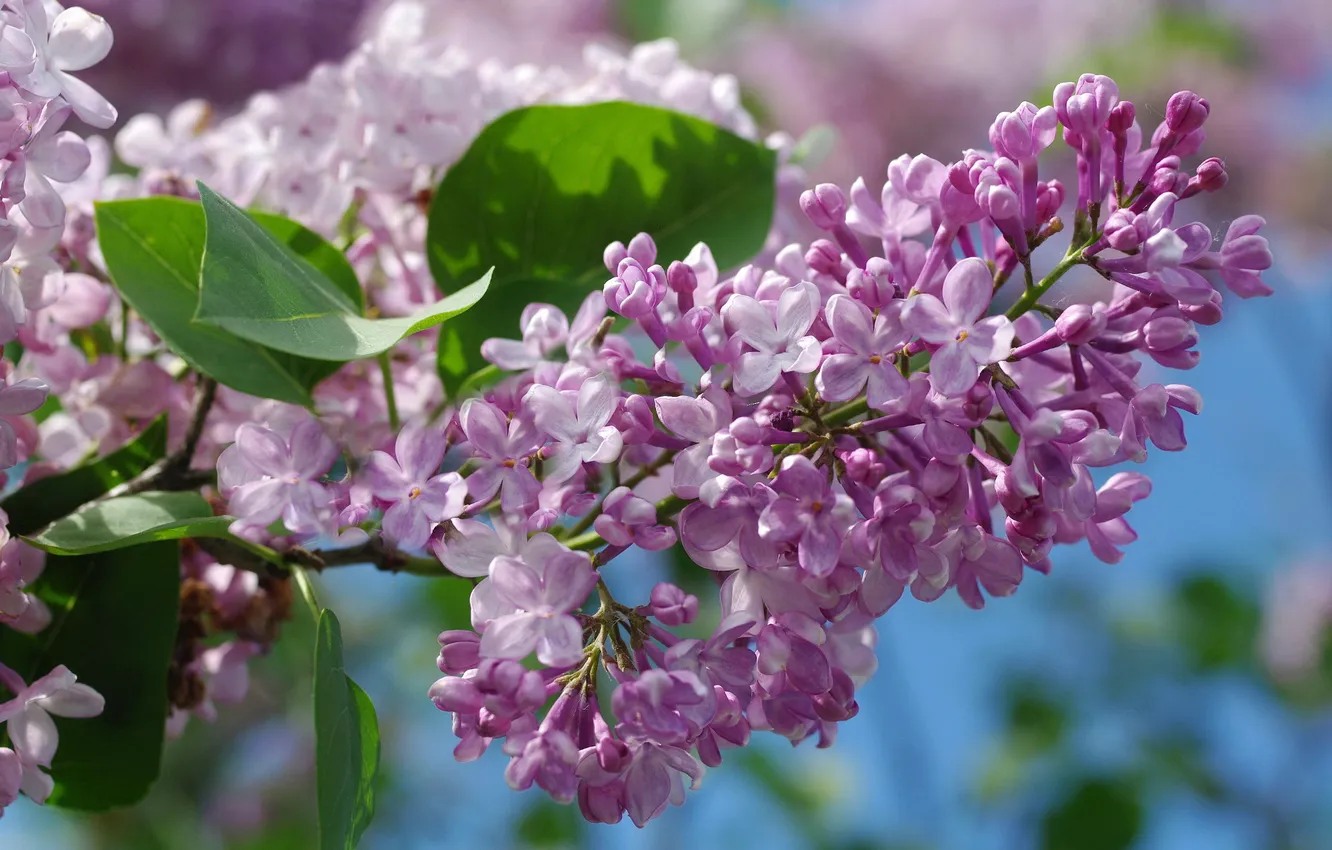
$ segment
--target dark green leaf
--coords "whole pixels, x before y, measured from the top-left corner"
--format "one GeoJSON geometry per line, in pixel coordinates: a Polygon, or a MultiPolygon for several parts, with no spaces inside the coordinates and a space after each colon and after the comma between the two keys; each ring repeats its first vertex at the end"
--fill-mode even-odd
{"type": "Polygon", "coordinates": [[[536,848],[577,847],[582,834],[584,822],[576,806],[560,805],[542,798],[524,812],[517,825],[517,837],[527,846],[536,848]]]}
{"type": "Polygon", "coordinates": [[[1015,689],[1009,700],[1009,734],[1023,751],[1033,755],[1053,749],[1062,739],[1067,722],[1067,709],[1047,693],[1029,682],[1015,689]]]}
{"type": "Polygon", "coordinates": [[[155,421],[131,442],[93,463],[33,482],[0,502],[0,506],[9,516],[11,533],[18,535],[31,534],[117,486],[134,478],[166,454],[166,421],[164,417],[155,421]]]}
{"type": "Polygon", "coordinates": [[[1041,850],[1125,850],[1133,844],[1142,829],[1143,807],[1138,791],[1127,781],[1116,778],[1089,778],[1077,785],[1044,816],[1041,828],[1041,850]]]}
{"type": "Polygon", "coordinates": [[[78,719],[55,718],[61,741],[50,772],[56,782],[50,803],[74,809],[98,810],[131,804],[141,799],[158,776],[167,710],[167,675],[176,637],[179,597],[179,555],[177,545],[167,542],[81,557],[48,557],[44,573],[33,588],[53,613],[52,625],[34,637],[0,628],[0,659],[31,681],[62,663],[105,698],[105,710],[99,717],[78,719]]]}
{"type": "Polygon", "coordinates": [[[406,318],[370,319],[327,276],[298,255],[236,205],[199,184],[207,225],[207,236],[201,274],[202,288],[196,319],[273,349],[309,358],[341,362],[377,356],[393,347],[404,337],[435,326],[470,309],[487,292],[490,272],[480,273],[472,284],[406,318]]]}
{"type": "Polygon", "coordinates": [[[1208,575],[1189,578],[1177,589],[1175,597],[1176,623],[1180,639],[1191,663],[1196,669],[1206,671],[1248,665],[1253,660],[1261,612],[1254,603],[1240,595],[1220,578],[1208,575]]]}
{"type": "Polygon", "coordinates": [[[420,595],[415,597],[424,600],[431,619],[432,626],[438,626],[440,630],[471,629],[470,595],[473,588],[473,583],[463,578],[446,576],[421,580],[424,585],[420,595]]]}
{"type": "MultiPolygon", "coordinates": [[[[194,321],[199,299],[199,276],[204,251],[205,223],[200,204],[169,196],[96,203],[96,219],[99,242],[110,274],[122,296],[175,353],[197,370],[222,383],[245,393],[301,405],[311,405],[310,389],[338,369],[336,364],[305,359],[258,346],[220,329],[194,321]]],[[[305,244],[297,232],[297,244],[305,244]]]]}
{"type": "Polygon", "coordinates": [[[314,707],[316,738],[316,776],[321,850],[352,850],[373,818],[375,806],[375,782],[379,759],[379,736],[375,710],[369,698],[345,673],[340,627],[335,613],[325,608],[319,617],[315,656],[314,707]]]}
{"type": "Polygon", "coordinates": [[[662,264],[684,257],[696,242],[707,241],[722,269],[748,261],[762,248],[772,220],[776,165],[772,152],[701,120],[653,107],[618,102],[581,106],[535,106],[508,113],[489,125],[445,176],[432,202],[427,239],[428,259],[440,289],[453,293],[494,266],[493,295],[466,322],[452,323],[443,330],[439,347],[441,372],[450,391],[483,365],[478,348],[487,337],[516,337],[520,313],[528,302],[543,301],[572,312],[589,292],[601,288],[608,276],[601,259],[607,243],[627,240],[642,230],[654,236],[662,264]]]}
{"type": "Polygon", "coordinates": [[[194,537],[226,537],[233,518],[214,516],[208,502],[195,492],[147,492],[112,499],[89,505],[57,521],[29,540],[34,546],[56,555],[82,555],[125,548],[148,542],[194,537]]]}

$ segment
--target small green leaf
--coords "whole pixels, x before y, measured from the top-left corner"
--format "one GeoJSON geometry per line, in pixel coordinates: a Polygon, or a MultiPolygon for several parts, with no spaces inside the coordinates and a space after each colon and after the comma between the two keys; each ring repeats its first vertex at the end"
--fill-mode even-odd
{"type": "Polygon", "coordinates": [[[1014,687],[1009,699],[1009,734],[1020,751],[1029,755],[1037,755],[1055,748],[1062,740],[1068,719],[1066,707],[1035,683],[1025,682],[1014,687]]]}
{"type": "Polygon", "coordinates": [[[1213,671],[1228,667],[1243,667],[1253,662],[1261,615],[1256,605],[1238,593],[1218,576],[1201,575],[1189,578],[1177,588],[1175,595],[1175,623],[1182,644],[1192,665],[1199,671],[1213,671]]]}
{"type": "Polygon", "coordinates": [[[122,549],[143,543],[192,537],[226,537],[233,518],[224,516],[214,516],[208,502],[195,492],[147,492],[111,499],[87,506],[57,521],[37,535],[27,539],[31,544],[52,554],[72,556],[122,549]]]}
{"type": "Polygon", "coordinates": [[[1089,778],[1077,785],[1046,814],[1042,822],[1040,847],[1044,850],[1127,850],[1135,841],[1141,830],[1144,814],[1139,792],[1126,780],[1118,778],[1089,778]]]}
{"type": "Polygon", "coordinates": [[[516,831],[517,838],[526,846],[536,848],[578,847],[585,822],[575,806],[560,805],[546,798],[541,798],[524,812],[518,821],[516,831]]]}
{"type": "Polygon", "coordinates": [[[318,622],[315,656],[314,707],[316,738],[316,779],[321,850],[352,850],[375,814],[375,784],[380,752],[377,718],[371,700],[345,673],[340,625],[332,610],[323,609],[318,622]]]}
{"type": "Polygon", "coordinates": [[[216,194],[201,183],[199,187],[207,224],[207,236],[201,276],[202,288],[196,319],[270,348],[313,359],[343,362],[377,356],[393,347],[404,337],[435,326],[470,309],[486,293],[491,275],[487,271],[466,287],[408,317],[369,320],[336,284],[230,201],[216,194]]]}
{"type": "Polygon", "coordinates": [[[60,743],[50,771],[56,785],[49,803],[74,809],[99,810],[132,804],[143,798],[159,774],[168,700],[166,691],[168,670],[175,643],[179,600],[179,552],[174,543],[154,543],[80,558],[48,557],[43,573],[32,589],[52,611],[52,624],[33,637],[10,629],[0,629],[0,659],[30,681],[63,664],[106,699],[101,716],[82,719],[55,717],[60,743]]]}
{"type": "Polygon", "coordinates": [[[136,438],[117,450],[94,462],[61,474],[40,479],[22,488],[0,503],[0,508],[8,514],[10,532],[17,535],[31,534],[117,486],[132,479],[166,455],[166,421],[163,417],[154,421],[136,438]]]}
{"type": "Polygon", "coordinates": [[[746,262],[761,250],[770,228],[774,205],[775,159],[772,151],[698,119],[654,107],[615,102],[581,106],[534,106],[507,113],[485,128],[462,158],[449,169],[435,194],[429,218],[426,248],[432,273],[443,292],[455,292],[494,266],[493,295],[466,321],[445,326],[439,345],[441,373],[450,392],[484,364],[478,349],[485,338],[517,336],[520,313],[530,301],[548,302],[572,313],[590,291],[601,289],[608,276],[602,260],[605,245],[646,231],[655,239],[661,264],[683,258],[698,241],[707,241],[722,269],[746,262]]]}
{"type": "MultiPolygon", "coordinates": [[[[199,281],[205,241],[205,220],[200,204],[169,196],[96,203],[97,235],[108,270],[120,294],[170,348],[195,369],[240,392],[307,406],[311,404],[310,389],[337,370],[336,364],[301,358],[257,346],[219,328],[193,321],[199,300],[199,281]]],[[[307,232],[281,224],[278,235],[293,239],[293,251],[308,248],[307,232]]],[[[337,279],[343,275],[326,261],[323,250],[314,250],[309,259],[337,279]]]]}

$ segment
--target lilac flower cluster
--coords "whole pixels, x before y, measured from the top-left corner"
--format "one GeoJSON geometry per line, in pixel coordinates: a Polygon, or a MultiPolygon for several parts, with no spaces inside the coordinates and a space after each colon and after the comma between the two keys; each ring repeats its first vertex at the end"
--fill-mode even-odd
{"type": "MultiPolygon", "coordinates": [[[[404,0],[386,5],[380,24],[344,63],[320,67],[302,84],[256,96],[240,114],[221,121],[204,101],[182,103],[165,119],[136,115],[115,138],[114,151],[139,174],[111,173],[112,145],[100,137],[81,139],[62,128],[71,113],[99,128],[113,125],[116,111],[74,74],[100,60],[111,46],[111,30],[98,15],[37,0],[8,0],[0,20],[0,170],[0,347],[14,341],[22,352],[15,363],[0,358],[0,488],[10,489],[77,466],[123,445],[150,421],[167,416],[170,446],[179,447],[201,384],[134,311],[122,310],[107,277],[93,227],[92,202],[164,193],[183,194],[200,178],[244,202],[287,213],[314,228],[330,233],[354,196],[358,200],[360,237],[348,253],[381,315],[405,314],[437,296],[425,268],[423,190],[433,185],[488,121],[517,106],[541,102],[579,103],[626,98],[695,113],[752,137],[755,123],[739,105],[734,79],[710,74],[682,63],[671,41],[639,46],[625,55],[592,48],[580,68],[507,67],[474,59],[424,30],[422,3],[404,0]],[[119,344],[111,351],[91,341],[105,327],[119,344]]],[[[242,448],[252,449],[260,470],[283,469],[291,480],[247,490],[238,506],[255,523],[277,504],[294,542],[340,521],[359,523],[375,506],[424,484],[426,498],[406,500],[383,524],[403,546],[424,545],[434,524],[453,515],[464,488],[423,472],[440,442],[432,432],[413,450],[386,426],[383,376],[354,362],[316,389],[316,411],[339,448],[370,460],[364,480],[336,506],[324,500],[320,479],[338,450],[310,438],[323,433],[305,410],[218,387],[197,452],[209,461],[235,443],[220,486],[226,490],[262,476],[242,460],[242,448]]],[[[181,624],[168,685],[171,703],[168,733],[179,734],[194,716],[211,722],[219,706],[245,698],[249,662],[267,651],[289,611],[291,587],[189,546],[182,560],[181,624]]],[[[0,628],[44,629],[51,615],[31,589],[45,557],[0,526],[0,628]]],[[[403,419],[422,419],[443,400],[430,342],[417,338],[396,349],[392,377],[403,419]]],[[[366,535],[352,526],[336,539],[353,544],[366,535]]],[[[245,533],[274,543],[254,523],[245,533]]]]}
{"type": "Polygon", "coordinates": [[[1023,105],[994,119],[990,151],[971,150],[949,165],[922,155],[893,161],[881,191],[821,184],[799,199],[804,215],[825,237],[778,251],[773,269],[750,265],[724,276],[705,244],[663,267],[649,234],[607,247],[605,288],[588,296],[572,321],[553,305],[531,304],[522,316],[521,340],[489,340],[482,354],[509,377],[434,423],[414,422],[343,481],[328,482],[337,447],[314,422],[279,432],[245,424],[219,462],[219,481],[240,531],[269,541],[273,521],[298,540],[337,534],[352,542],[376,533],[403,551],[427,548],[450,573],[474,579],[471,630],[443,632],[432,700],[453,715],[457,759],[472,760],[500,739],[513,788],[540,787],[594,821],[647,823],[757,730],[829,746],[841,722],[857,714],[856,690],[874,670],[875,623],[907,593],[928,603],[953,590],[973,609],[1014,592],[1028,568],[1048,573],[1054,545],[1087,540],[1096,557],[1113,564],[1136,536],[1125,516],[1152,488],[1140,472],[1095,473],[1186,446],[1183,413],[1200,413],[1198,392],[1152,379],[1157,367],[1188,369],[1198,362],[1198,327],[1222,319],[1221,285],[1243,298],[1271,293],[1259,276],[1272,260],[1255,215],[1235,220],[1217,247],[1203,223],[1174,224],[1180,203],[1226,185],[1225,165],[1213,158],[1184,169],[1203,141],[1208,102],[1189,91],[1171,97],[1164,120],[1147,136],[1110,78],[1086,75],[1054,89],[1054,106],[1023,105]],[[678,541],[695,564],[717,577],[720,615],[711,631],[691,632],[700,600],[664,582],[639,606],[616,601],[602,572],[631,546],[660,551],[678,541]],[[1114,284],[1107,301],[1059,307],[1046,294],[1075,266],[1087,266],[1114,284]],[[1071,228],[1060,217],[1067,190],[1040,173],[1039,158],[1060,133],[1079,161],[1071,228]],[[1068,248],[1038,280],[1038,249],[1067,229],[1068,248]],[[608,717],[597,694],[601,684],[613,689],[608,717]]]}
{"type": "MultiPolygon", "coordinates": [[[[91,159],[89,147],[78,135],[61,129],[72,114],[94,126],[109,127],[116,119],[115,108],[74,74],[100,62],[111,48],[112,32],[101,18],[82,9],[39,0],[9,0],[0,5],[0,348],[14,342],[38,349],[51,347],[53,326],[32,315],[70,291],[88,291],[81,275],[65,275],[51,255],[65,233],[66,203],[53,183],[70,184],[84,173],[91,159]]],[[[6,724],[9,746],[0,747],[0,813],[22,793],[42,804],[54,786],[47,773],[59,739],[51,716],[88,717],[102,713],[102,698],[62,665],[29,683],[16,671],[0,663],[0,688],[12,698],[0,704],[0,723],[6,724]]],[[[0,510],[0,627],[36,634],[51,622],[51,611],[30,589],[44,568],[44,554],[10,535],[7,515],[0,510]]],[[[35,377],[17,378],[12,364],[0,356],[0,488],[6,483],[8,470],[28,458],[41,438],[28,415],[47,402],[49,384],[35,377]]],[[[97,297],[52,313],[76,327],[99,320],[109,300],[102,295],[99,313],[97,297]]],[[[94,294],[105,288],[91,280],[94,294]]]]}

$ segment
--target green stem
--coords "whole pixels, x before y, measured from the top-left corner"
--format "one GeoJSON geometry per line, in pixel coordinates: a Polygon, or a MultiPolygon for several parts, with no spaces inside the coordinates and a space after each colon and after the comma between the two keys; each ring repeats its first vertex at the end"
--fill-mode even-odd
{"type": "Polygon", "coordinates": [[[1082,246],[1077,246],[1075,250],[1071,251],[1059,264],[1034,287],[1027,288],[1022,295],[1005,314],[1010,319],[1015,319],[1028,312],[1045,293],[1073,267],[1085,262],[1081,255],[1082,246]]]}
{"type": "Polygon", "coordinates": [[[121,297],[121,329],[120,338],[117,345],[117,355],[124,364],[128,359],[128,353],[127,349],[130,317],[130,309],[127,301],[121,297]]]}
{"type": "Polygon", "coordinates": [[[396,396],[389,352],[385,351],[379,355],[378,360],[383,378],[385,395],[390,427],[395,433],[400,429],[400,421],[396,401],[396,396]]]}
{"type": "Polygon", "coordinates": [[[295,565],[292,569],[292,575],[295,582],[311,611],[315,621],[319,622],[321,610],[309,577],[304,568],[295,565]]]}
{"type": "Polygon", "coordinates": [[[829,428],[844,425],[856,417],[868,412],[869,406],[866,398],[860,398],[830,412],[823,416],[823,423],[829,428]]]}

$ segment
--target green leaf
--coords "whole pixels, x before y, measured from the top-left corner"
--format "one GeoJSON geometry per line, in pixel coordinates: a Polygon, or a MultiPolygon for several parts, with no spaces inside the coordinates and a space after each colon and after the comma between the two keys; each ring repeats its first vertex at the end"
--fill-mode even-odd
{"type": "Polygon", "coordinates": [[[491,275],[485,271],[470,285],[406,318],[371,319],[332,281],[238,207],[200,183],[199,190],[208,227],[201,274],[202,288],[196,319],[273,349],[314,359],[343,362],[377,356],[393,347],[404,337],[435,326],[470,309],[485,294],[491,275]]]}
{"type": "Polygon", "coordinates": [[[517,838],[526,846],[536,848],[566,847],[571,848],[579,846],[586,822],[580,815],[577,807],[558,804],[543,797],[524,812],[517,824],[516,831],[517,838]]]}
{"type": "Polygon", "coordinates": [[[1062,741],[1068,720],[1067,708],[1039,685],[1033,682],[1024,682],[1014,687],[1009,697],[1008,714],[1009,734],[1018,748],[1025,754],[1036,755],[1054,749],[1062,741]]]}
{"type": "Polygon", "coordinates": [[[152,543],[128,549],[74,558],[48,557],[43,574],[33,588],[54,614],[51,626],[33,637],[10,629],[0,629],[0,659],[30,681],[62,663],[105,698],[105,710],[98,718],[55,718],[60,743],[50,771],[56,785],[49,802],[72,809],[99,810],[132,804],[143,798],[159,774],[167,707],[167,674],[175,643],[179,598],[179,553],[175,543],[152,543]]]}
{"type": "Polygon", "coordinates": [[[316,776],[321,850],[348,850],[354,848],[373,817],[375,806],[375,783],[379,760],[379,736],[376,715],[371,699],[345,674],[340,626],[335,613],[323,608],[318,623],[315,657],[314,704],[316,739],[316,776]]]}
{"type": "Polygon", "coordinates": [[[198,494],[190,492],[148,492],[115,498],[87,506],[57,521],[37,535],[27,539],[31,544],[55,555],[83,555],[126,548],[143,543],[192,537],[226,537],[233,518],[213,515],[210,504],[198,494]]]}
{"type": "Polygon", "coordinates": [[[432,201],[427,234],[428,261],[439,287],[451,293],[494,266],[493,295],[464,322],[446,326],[439,345],[441,375],[451,392],[485,363],[479,356],[479,344],[488,337],[516,337],[521,310],[531,301],[549,302],[571,313],[589,292],[600,289],[608,277],[601,258],[607,243],[628,240],[641,231],[653,235],[661,263],[683,258],[697,241],[707,241],[722,269],[746,262],[762,248],[772,221],[776,163],[772,152],[704,121],[657,108],[619,102],[580,106],[534,106],[510,112],[489,125],[444,177],[432,201]]]}
{"type": "Polygon", "coordinates": [[[363,312],[365,305],[365,293],[355,272],[344,254],[318,234],[297,222],[276,214],[258,211],[249,211],[248,215],[281,242],[321,272],[352,302],[357,312],[363,312]]]}
{"type": "Polygon", "coordinates": [[[0,508],[8,514],[11,533],[18,535],[31,534],[117,486],[132,479],[166,455],[166,419],[162,417],[153,422],[135,439],[99,460],[64,473],[40,479],[22,488],[0,503],[0,508]]]}
{"type": "MultiPolygon", "coordinates": [[[[199,299],[199,281],[205,241],[205,218],[200,204],[170,196],[96,203],[97,236],[110,274],[121,295],[171,349],[195,369],[240,392],[307,406],[311,404],[310,389],[337,370],[336,364],[301,358],[260,347],[221,329],[194,321],[199,299]]],[[[296,251],[308,248],[308,238],[284,223],[278,231],[294,241],[296,251]]],[[[327,263],[325,251],[313,250],[310,261],[326,266],[325,271],[338,278],[344,275],[327,263]]]]}
{"type": "Polygon", "coordinates": [[[1042,822],[1040,847],[1044,850],[1125,850],[1133,844],[1141,830],[1144,814],[1140,794],[1128,781],[1117,778],[1090,778],[1083,781],[1046,813],[1042,822]]]}
{"type": "Polygon", "coordinates": [[[1256,605],[1239,594],[1222,579],[1211,575],[1202,575],[1189,578],[1175,590],[1175,621],[1180,640],[1191,664],[1196,670],[1207,671],[1246,666],[1253,661],[1261,614],[1256,605]]]}

